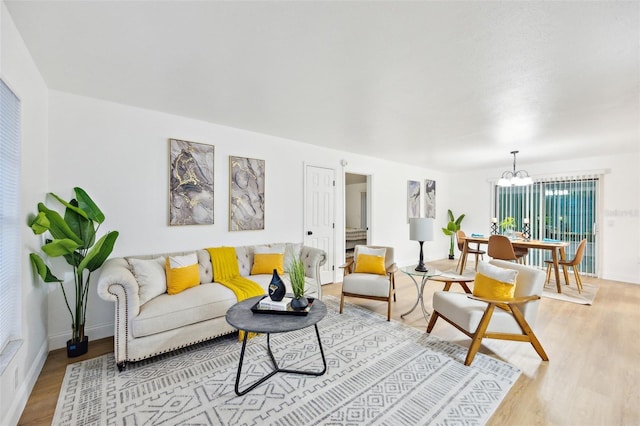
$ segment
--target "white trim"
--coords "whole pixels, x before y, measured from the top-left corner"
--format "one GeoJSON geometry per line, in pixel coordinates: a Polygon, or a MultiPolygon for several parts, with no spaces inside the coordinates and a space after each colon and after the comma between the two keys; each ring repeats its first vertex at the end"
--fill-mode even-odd
{"type": "MultiPolygon", "coordinates": [[[[7,412],[3,417],[3,421],[9,421],[5,424],[17,424],[27,403],[32,391],[43,368],[48,355],[48,347],[46,341],[43,341],[33,363],[24,377],[20,386],[16,389],[12,403],[7,412]]],[[[26,348],[22,348],[22,350],[26,350],[26,348]]]]}
{"type": "MultiPolygon", "coordinates": [[[[105,323],[99,325],[85,328],[85,335],[89,337],[89,345],[91,341],[113,336],[114,334],[114,323],[105,323]]],[[[66,343],[70,338],[70,331],[67,332],[54,334],[48,336],[48,345],[51,350],[66,348],[66,343]]]]}

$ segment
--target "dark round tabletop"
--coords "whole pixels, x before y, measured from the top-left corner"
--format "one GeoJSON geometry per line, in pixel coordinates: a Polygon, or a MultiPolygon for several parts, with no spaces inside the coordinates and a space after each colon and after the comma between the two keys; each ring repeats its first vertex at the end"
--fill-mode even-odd
{"type": "Polygon", "coordinates": [[[320,299],[314,299],[312,306],[307,316],[276,314],[253,313],[251,309],[263,296],[256,296],[233,305],[227,312],[226,319],[229,324],[237,329],[251,332],[264,333],[276,333],[287,332],[302,329],[311,326],[315,324],[325,317],[327,311],[326,306],[320,299]]]}

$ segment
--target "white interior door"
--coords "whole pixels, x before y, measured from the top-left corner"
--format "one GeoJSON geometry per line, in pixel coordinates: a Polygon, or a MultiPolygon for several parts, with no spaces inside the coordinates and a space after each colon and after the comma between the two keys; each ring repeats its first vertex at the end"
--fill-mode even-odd
{"type": "Polygon", "coordinates": [[[335,174],[335,169],[307,165],[305,171],[305,204],[304,223],[305,229],[304,244],[313,247],[324,250],[327,254],[327,262],[320,268],[321,283],[330,283],[334,281],[335,261],[335,174]]]}

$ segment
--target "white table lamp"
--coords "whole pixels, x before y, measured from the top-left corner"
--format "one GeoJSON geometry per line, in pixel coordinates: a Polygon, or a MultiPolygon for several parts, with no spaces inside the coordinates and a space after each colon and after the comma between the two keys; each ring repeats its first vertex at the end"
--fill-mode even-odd
{"type": "Polygon", "coordinates": [[[433,224],[434,220],[431,218],[410,218],[410,240],[418,241],[420,245],[420,249],[419,262],[415,269],[416,271],[423,272],[427,272],[427,269],[423,261],[423,241],[433,241],[433,224]]]}

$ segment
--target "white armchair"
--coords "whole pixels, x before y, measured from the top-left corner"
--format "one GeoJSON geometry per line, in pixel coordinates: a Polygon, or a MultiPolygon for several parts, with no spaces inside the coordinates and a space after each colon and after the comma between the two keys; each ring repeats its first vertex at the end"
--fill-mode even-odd
{"type": "MultiPolygon", "coordinates": [[[[392,247],[372,246],[356,245],[354,252],[354,257],[343,266],[344,274],[341,297],[340,309],[340,313],[343,313],[344,300],[345,296],[363,298],[382,301],[386,301],[388,305],[387,312],[387,319],[389,322],[391,315],[391,300],[395,301],[395,280],[394,273],[398,270],[394,260],[394,251],[392,247]],[[367,272],[357,272],[362,269],[358,264],[358,258],[360,254],[370,255],[377,250],[377,255],[384,254],[384,265],[380,265],[381,270],[377,273],[367,272]]],[[[360,262],[364,262],[363,258],[360,262]]]]}
{"type": "Polygon", "coordinates": [[[465,362],[467,366],[471,364],[479,348],[483,338],[490,338],[530,342],[543,361],[548,361],[548,357],[533,331],[531,327],[535,322],[545,281],[545,274],[542,270],[536,269],[523,265],[501,260],[493,260],[488,262],[499,267],[518,271],[515,287],[514,298],[495,300],[477,297],[464,293],[459,293],[438,291],[433,294],[433,306],[434,310],[427,328],[427,333],[431,332],[438,318],[442,318],[472,339],[465,362]]]}

